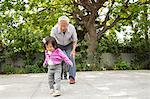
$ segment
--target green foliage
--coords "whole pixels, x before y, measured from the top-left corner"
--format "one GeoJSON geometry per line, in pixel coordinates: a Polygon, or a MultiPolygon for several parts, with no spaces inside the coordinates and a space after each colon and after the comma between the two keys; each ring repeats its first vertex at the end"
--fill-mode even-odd
{"type": "Polygon", "coordinates": [[[132,65],[133,63],[133,68],[136,69],[150,69],[150,59],[149,61],[150,57],[150,53],[148,52],[144,52],[146,53],[137,53],[135,57],[135,60],[134,58],[132,65]]]}
{"type": "Polygon", "coordinates": [[[20,1],[4,0],[4,1],[0,3],[0,12],[0,24],[1,27],[0,32],[0,39],[5,46],[7,46],[6,49],[6,57],[16,58],[16,54],[21,54],[24,58],[26,65],[30,65],[33,64],[32,61],[33,57],[35,53],[43,52],[43,47],[41,42],[43,37],[50,35],[51,28],[57,23],[57,18],[63,14],[67,14],[62,10],[69,9],[65,4],[70,2],[70,0],[57,0],[53,1],[49,0],[43,1],[45,0],[36,0],[20,1]]]}
{"type": "Polygon", "coordinates": [[[15,68],[14,67],[10,65],[6,65],[5,67],[4,65],[4,69],[3,72],[7,74],[14,74],[15,72],[15,68]]]}
{"type": "Polygon", "coordinates": [[[85,41],[82,41],[78,43],[78,49],[77,47],[78,51],[76,55],[76,61],[77,67],[77,71],[88,70],[87,68],[89,67],[86,67],[87,51],[85,50],[87,50],[87,46],[85,41]]]}
{"type": "Polygon", "coordinates": [[[38,67],[40,66],[34,65],[29,65],[25,66],[25,71],[28,73],[39,73],[46,72],[45,69],[38,67]]]}
{"type": "Polygon", "coordinates": [[[105,35],[100,39],[102,40],[99,40],[97,51],[97,52],[102,53],[107,52],[117,54],[121,52],[120,48],[122,45],[123,44],[119,43],[119,41],[116,35],[115,31],[111,30],[109,34],[110,35],[105,35]]]}
{"type": "Polygon", "coordinates": [[[101,53],[96,53],[95,52],[94,57],[96,57],[96,63],[92,65],[94,66],[91,66],[87,60],[87,47],[88,49],[87,42],[83,40],[79,42],[78,43],[77,52],[76,57],[77,71],[92,71],[93,70],[94,71],[103,70],[102,66],[101,68],[100,65],[100,59],[101,53]]]}
{"type": "MultiPolygon", "coordinates": [[[[15,67],[14,70],[14,74],[23,74],[27,73],[25,69],[22,67],[15,67]]],[[[5,71],[7,75],[9,73],[5,71]]]]}
{"type": "Polygon", "coordinates": [[[131,70],[133,68],[131,68],[129,63],[125,61],[118,59],[120,60],[116,61],[113,67],[114,70],[131,70]]]}
{"type": "Polygon", "coordinates": [[[86,64],[77,64],[77,71],[91,71],[92,70],[91,66],[85,63],[86,64]]]}
{"type": "MultiPolygon", "coordinates": [[[[108,52],[116,54],[119,53],[138,53],[149,52],[150,44],[149,36],[149,32],[148,30],[150,21],[148,20],[148,16],[149,10],[148,10],[150,7],[147,5],[140,5],[137,3],[132,4],[126,9],[124,10],[128,10],[131,13],[133,13],[131,18],[130,20],[120,21],[116,25],[115,27],[109,30],[109,34],[104,34],[104,36],[97,42],[99,42],[98,47],[98,52],[108,52]],[[122,34],[124,38],[122,42],[120,42],[118,38],[116,36],[116,32],[120,33],[122,34]],[[129,27],[131,28],[130,32],[128,28],[129,27]]],[[[115,11],[114,9],[113,11],[115,11]]],[[[115,12],[114,13],[115,15],[115,12]]]]}
{"type": "Polygon", "coordinates": [[[4,65],[3,73],[8,74],[18,74],[31,73],[46,73],[47,72],[47,68],[36,66],[38,65],[28,65],[24,67],[15,67],[10,65],[6,65],[5,67],[4,65]]]}

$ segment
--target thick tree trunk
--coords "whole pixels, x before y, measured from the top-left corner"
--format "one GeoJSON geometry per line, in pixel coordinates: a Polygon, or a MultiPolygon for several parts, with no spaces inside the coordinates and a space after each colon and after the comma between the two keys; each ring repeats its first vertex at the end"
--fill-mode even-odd
{"type": "Polygon", "coordinates": [[[97,44],[97,40],[96,29],[94,26],[94,24],[90,24],[88,27],[88,32],[89,36],[88,43],[88,51],[87,49],[88,53],[88,56],[87,63],[91,65],[89,66],[91,66],[93,70],[96,69],[96,60],[97,62],[96,57],[97,53],[96,55],[97,51],[96,53],[97,44]]]}

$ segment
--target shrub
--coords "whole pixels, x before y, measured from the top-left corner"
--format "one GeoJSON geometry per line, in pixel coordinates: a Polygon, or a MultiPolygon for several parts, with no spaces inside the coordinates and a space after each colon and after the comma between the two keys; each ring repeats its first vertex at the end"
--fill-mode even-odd
{"type": "Polygon", "coordinates": [[[40,67],[36,65],[28,65],[24,67],[26,68],[25,69],[26,73],[38,73],[47,72],[45,71],[47,70],[42,67],[40,67]]]}
{"type": "Polygon", "coordinates": [[[116,61],[113,67],[114,70],[128,70],[132,69],[129,64],[129,63],[123,60],[119,59],[120,60],[116,61]]]}
{"type": "Polygon", "coordinates": [[[28,65],[24,67],[15,67],[10,65],[6,65],[5,67],[4,65],[4,71],[3,69],[4,74],[18,74],[31,73],[46,73],[47,72],[47,68],[40,67],[36,65],[28,65]]]}
{"type": "Polygon", "coordinates": [[[15,68],[13,66],[9,65],[5,65],[3,71],[4,73],[9,74],[14,74],[15,72],[15,68]]]}

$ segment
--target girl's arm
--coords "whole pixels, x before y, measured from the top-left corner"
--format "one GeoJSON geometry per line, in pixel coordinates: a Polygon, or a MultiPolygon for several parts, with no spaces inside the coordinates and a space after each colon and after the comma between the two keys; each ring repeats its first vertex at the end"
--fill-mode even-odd
{"type": "Polygon", "coordinates": [[[66,54],[64,54],[64,53],[61,49],[57,49],[59,50],[59,54],[67,64],[73,66],[73,64],[71,60],[70,60],[66,54]]]}
{"type": "Polygon", "coordinates": [[[45,57],[43,65],[45,68],[45,65],[49,64],[48,63],[47,59],[48,61],[47,56],[46,50],[45,52],[45,57]]]}

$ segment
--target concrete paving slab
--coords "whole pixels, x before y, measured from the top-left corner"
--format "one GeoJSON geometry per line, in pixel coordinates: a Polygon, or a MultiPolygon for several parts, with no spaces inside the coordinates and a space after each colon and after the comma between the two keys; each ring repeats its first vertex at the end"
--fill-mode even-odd
{"type": "Polygon", "coordinates": [[[77,83],[73,85],[68,84],[68,80],[62,80],[61,82],[61,86],[62,96],[58,97],[52,97],[49,93],[49,91],[47,79],[47,74],[42,74],[44,73],[38,74],[20,74],[10,75],[0,75],[0,99],[57,99],[107,99],[150,99],[150,71],[148,70],[142,70],[140,71],[107,71],[87,72],[79,72],[77,73],[77,77],[76,79],[77,83]]]}

